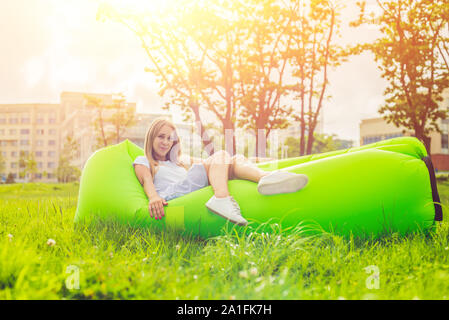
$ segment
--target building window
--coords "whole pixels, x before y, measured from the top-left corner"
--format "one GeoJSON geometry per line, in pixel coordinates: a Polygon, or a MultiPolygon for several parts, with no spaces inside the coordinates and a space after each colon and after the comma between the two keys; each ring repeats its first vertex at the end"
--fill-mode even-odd
{"type": "Polygon", "coordinates": [[[29,140],[25,139],[26,140],[20,140],[20,144],[21,146],[25,146],[29,145],[29,140]]]}
{"type": "Polygon", "coordinates": [[[55,157],[56,156],[56,152],[54,151],[48,151],[48,157],[55,157]]]}
{"type": "Polygon", "coordinates": [[[36,151],[35,153],[36,157],[42,157],[42,151],[36,151]]]}
{"type": "Polygon", "coordinates": [[[55,168],[55,163],[53,162],[48,162],[47,167],[48,168],[50,169],[55,168]]]}
{"type": "Polygon", "coordinates": [[[42,169],[43,165],[43,163],[41,162],[37,162],[37,167],[38,169],[42,169]]]}
{"type": "Polygon", "coordinates": [[[17,134],[17,130],[15,129],[10,129],[9,132],[10,135],[14,135],[17,134]]]}
{"type": "Polygon", "coordinates": [[[4,129],[0,129],[0,135],[4,135],[5,134],[5,130],[4,129]]]}
{"type": "Polygon", "coordinates": [[[10,145],[13,146],[17,146],[18,144],[18,140],[12,140],[11,142],[10,140],[10,145]]]}
{"type": "Polygon", "coordinates": [[[36,146],[43,146],[44,144],[44,140],[36,140],[36,146]]]}
{"type": "Polygon", "coordinates": [[[49,140],[48,143],[49,146],[55,146],[56,144],[56,140],[49,140]]]}
{"type": "Polygon", "coordinates": [[[47,178],[49,179],[53,179],[54,178],[54,174],[50,173],[47,173],[47,178]]]}
{"type": "Polygon", "coordinates": [[[17,151],[12,151],[11,153],[11,157],[17,157],[18,155],[17,151]]]}
{"type": "Polygon", "coordinates": [[[37,129],[36,132],[37,135],[44,135],[44,129],[37,129]]]}
{"type": "Polygon", "coordinates": [[[394,133],[390,134],[386,134],[385,136],[385,139],[390,139],[403,136],[403,134],[401,133],[394,133]]]}
{"type": "Polygon", "coordinates": [[[21,129],[20,132],[21,135],[25,135],[30,134],[30,130],[28,129],[21,129]]]}
{"type": "Polygon", "coordinates": [[[30,122],[30,118],[26,117],[22,118],[21,119],[21,123],[24,124],[29,124],[30,122]]]}
{"type": "Polygon", "coordinates": [[[449,147],[448,134],[446,133],[447,134],[443,134],[445,133],[441,134],[441,148],[444,149],[448,149],[449,147]]]}
{"type": "Polygon", "coordinates": [[[37,118],[36,121],[37,124],[43,124],[44,123],[44,119],[42,118],[37,118]]]}
{"type": "Polygon", "coordinates": [[[36,179],[42,179],[42,173],[36,173],[35,176],[36,179]]]}
{"type": "Polygon", "coordinates": [[[9,121],[10,124],[17,124],[18,122],[18,118],[10,118],[9,121]]]}
{"type": "Polygon", "coordinates": [[[4,118],[0,118],[0,124],[6,124],[6,119],[4,118]]]}
{"type": "Polygon", "coordinates": [[[0,140],[0,146],[7,146],[8,144],[9,143],[5,140],[0,140]]]}
{"type": "Polygon", "coordinates": [[[382,140],[384,138],[381,136],[371,136],[369,137],[364,137],[363,140],[363,144],[368,144],[377,142],[382,140]]]}
{"type": "Polygon", "coordinates": [[[55,124],[56,122],[56,118],[49,118],[49,123],[51,124],[55,124]]]}
{"type": "Polygon", "coordinates": [[[17,163],[16,162],[12,162],[10,165],[12,169],[17,168],[17,163]]]}
{"type": "Polygon", "coordinates": [[[49,135],[56,135],[57,132],[56,129],[49,129],[49,135]]]}

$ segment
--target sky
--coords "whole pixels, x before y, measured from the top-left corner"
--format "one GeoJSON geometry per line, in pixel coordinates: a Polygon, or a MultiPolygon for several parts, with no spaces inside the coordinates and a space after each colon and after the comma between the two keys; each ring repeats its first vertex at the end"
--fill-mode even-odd
{"type": "MultiPolygon", "coordinates": [[[[124,26],[110,21],[105,22],[97,21],[96,16],[100,0],[0,0],[0,104],[17,103],[59,103],[59,96],[64,91],[99,93],[110,93],[123,92],[129,102],[137,102],[137,111],[142,112],[162,112],[163,99],[158,95],[158,87],[152,75],[143,70],[150,63],[136,36],[124,26]]],[[[324,104],[324,133],[335,134],[340,138],[359,141],[359,126],[361,119],[380,116],[377,111],[383,101],[383,92],[387,83],[381,78],[372,54],[365,53],[359,56],[351,57],[349,61],[329,73],[330,84],[327,93],[333,97],[324,104]]],[[[376,37],[376,31],[366,27],[355,29],[347,25],[349,21],[355,19],[357,12],[354,0],[340,0],[347,6],[342,12],[343,27],[341,43],[348,44],[371,40],[376,37]]],[[[181,121],[181,115],[174,114],[174,121],[181,121]]],[[[139,0],[147,3],[153,0],[139,0]]]]}

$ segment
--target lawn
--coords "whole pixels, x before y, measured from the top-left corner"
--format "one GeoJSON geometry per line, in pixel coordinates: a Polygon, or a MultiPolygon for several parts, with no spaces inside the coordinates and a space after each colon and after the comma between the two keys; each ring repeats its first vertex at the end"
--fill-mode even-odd
{"type": "MultiPolygon", "coordinates": [[[[184,238],[176,234],[104,224],[93,228],[74,228],[73,221],[76,207],[78,184],[16,184],[12,185],[0,185],[0,299],[447,299],[449,295],[449,227],[446,219],[430,237],[416,233],[402,238],[394,234],[379,240],[364,241],[355,239],[346,239],[330,233],[308,238],[300,234],[263,234],[246,232],[240,235],[230,234],[205,241],[193,238],[184,238]]],[[[449,205],[449,181],[440,181],[438,186],[444,206],[449,205]]]]}

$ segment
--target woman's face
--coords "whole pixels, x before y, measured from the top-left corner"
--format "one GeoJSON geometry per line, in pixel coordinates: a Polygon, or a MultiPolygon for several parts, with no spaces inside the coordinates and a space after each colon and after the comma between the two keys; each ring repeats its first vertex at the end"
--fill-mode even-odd
{"type": "Polygon", "coordinates": [[[166,160],[166,157],[168,153],[173,145],[174,141],[175,130],[170,127],[166,125],[164,125],[160,130],[157,135],[153,142],[153,154],[155,158],[155,160],[162,160],[162,161],[166,160]]]}

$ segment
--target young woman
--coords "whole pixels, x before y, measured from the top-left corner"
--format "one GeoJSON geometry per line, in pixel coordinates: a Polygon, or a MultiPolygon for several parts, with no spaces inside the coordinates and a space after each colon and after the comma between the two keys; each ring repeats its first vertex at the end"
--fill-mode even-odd
{"type": "Polygon", "coordinates": [[[158,118],[153,121],[147,132],[144,146],[145,156],[137,157],[134,163],[135,173],[149,199],[149,210],[150,216],[156,219],[162,219],[164,212],[163,206],[167,205],[167,201],[181,196],[210,185],[215,193],[206,204],[207,208],[214,213],[219,215],[238,225],[247,225],[247,221],[242,217],[239,205],[229,193],[228,188],[228,179],[244,179],[258,183],[258,192],[265,195],[294,192],[304,187],[309,180],[306,175],[282,171],[265,172],[254,165],[241,155],[231,156],[225,151],[216,152],[205,160],[190,157],[185,161],[181,161],[181,150],[179,137],[175,125],[171,122],[163,118],[158,118]]]}

